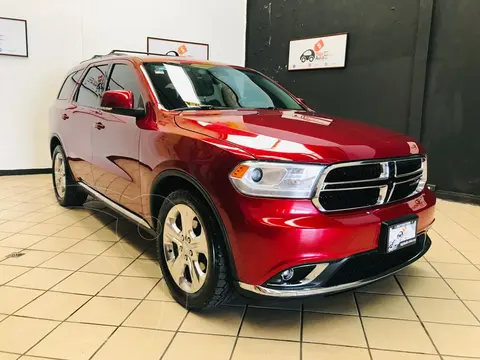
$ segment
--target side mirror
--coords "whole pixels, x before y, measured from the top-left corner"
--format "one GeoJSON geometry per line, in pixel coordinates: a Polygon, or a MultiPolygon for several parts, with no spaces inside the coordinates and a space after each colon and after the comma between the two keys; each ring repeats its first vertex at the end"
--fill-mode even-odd
{"type": "Polygon", "coordinates": [[[103,110],[122,115],[132,116],[137,118],[145,116],[145,110],[143,109],[134,108],[133,105],[134,101],[133,92],[128,90],[111,90],[105,92],[102,99],[101,106],[103,110]]]}

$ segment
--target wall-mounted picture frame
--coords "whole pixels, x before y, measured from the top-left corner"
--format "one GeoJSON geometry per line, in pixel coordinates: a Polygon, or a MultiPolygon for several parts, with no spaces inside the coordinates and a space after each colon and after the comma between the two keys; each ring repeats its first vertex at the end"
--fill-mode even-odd
{"type": "Polygon", "coordinates": [[[320,37],[296,40],[290,41],[288,70],[308,70],[317,69],[340,68],[345,67],[346,61],[347,41],[348,33],[340,33],[338,34],[326,35],[320,37]]]}
{"type": "Polygon", "coordinates": [[[0,17],[0,55],[23,57],[28,57],[28,44],[27,21],[22,19],[0,17]]]}
{"type": "Polygon", "coordinates": [[[181,56],[189,56],[196,59],[203,60],[209,60],[209,44],[178,40],[158,38],[154,37],[147,37],[147,52],[151,53],[155,53],[166,54],[169,52],[174,51],[181,56]]]}

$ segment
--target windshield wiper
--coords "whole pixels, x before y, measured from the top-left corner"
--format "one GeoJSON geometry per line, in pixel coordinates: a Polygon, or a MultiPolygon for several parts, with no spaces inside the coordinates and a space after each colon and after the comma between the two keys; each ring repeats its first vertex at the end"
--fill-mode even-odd
{"type": "Polygon", "coordinates": [[[196,110],[209,110],[224,109],[228,109],[228,107],[217,106],[209,105],[199,105],[201,106],[184,107],[173,109],[176,111],[196,110]]]}

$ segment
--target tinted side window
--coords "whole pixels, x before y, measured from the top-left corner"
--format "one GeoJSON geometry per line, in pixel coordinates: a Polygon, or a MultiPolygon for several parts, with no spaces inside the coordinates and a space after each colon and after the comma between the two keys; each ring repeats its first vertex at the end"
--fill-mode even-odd
{"type": "Polygon", "coordinates": [[[133,92],[134,103],[134,107],[139,108],[143,108],[144,106],[140,88],[133,70],[131,67],[125,64],[115,64],[111,73],[108,85],[106,90],[129,90],[133,92]]]}
{"type": "Polygon", "coordinates": [[[89,69],[81,84],[78,91],[76,100],[79,104],[90,107],[100,107],[100,100],[102,96],[104,91],[107,73],[108,65],[101,65],[99,66],[94,66],[89,69]]]}
{"type": "Polygon", "coordinates": [[[69,99],[73,91],[78,83],[78,78],[82,72],[78,71],[69,75],[65,80],[59,92],[57,99],[61,100],[65,100],[69,99]]]}

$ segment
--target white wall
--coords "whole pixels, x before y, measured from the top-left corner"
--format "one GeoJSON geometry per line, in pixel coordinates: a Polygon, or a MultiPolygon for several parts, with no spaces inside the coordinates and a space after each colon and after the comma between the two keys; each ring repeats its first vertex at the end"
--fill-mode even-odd
{"type": "Polygon", "coordinates": [[[0,56],[0,170],[44,168],[51,166],[48,149],[49,145],[48,111],[69,68],[96,54],[106,54],[113,48],[146,51],[147,36],[185,40],[210,44],[210,56],[212,60],[241,65],[245,62],[245,38],[246,0],[0,0],[0,17],[27,19],[29,58],[0,56]]]}

